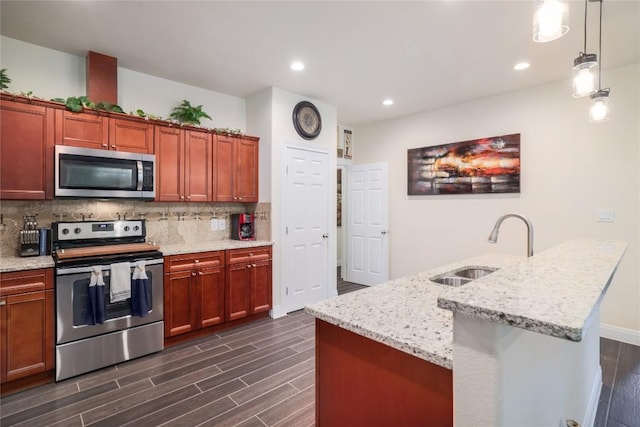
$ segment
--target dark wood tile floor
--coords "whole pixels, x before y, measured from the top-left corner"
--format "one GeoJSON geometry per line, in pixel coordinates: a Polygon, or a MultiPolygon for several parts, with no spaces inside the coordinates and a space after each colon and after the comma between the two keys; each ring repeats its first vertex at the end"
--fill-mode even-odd
{"type": "MultiPolygon", "coordinates": [[[[315,347],[314,318],[300,311],[275,320],[267,319],[171,348],[159,353],[74,378],[5,397],[0,400],[0,423],[2,427],[17,425],[28,426],[113,426],[135,425],[139,427],[164,425],[175,426],[311,426],[315,424],[315,347]]],[[[640,348],[602,339],[601,350],[604,384],[596,423],[598,427],[640,426],[640,348]]],[[[339,284],[339,293],[350,292],[364,287],[344,282],[339,284]]]]}

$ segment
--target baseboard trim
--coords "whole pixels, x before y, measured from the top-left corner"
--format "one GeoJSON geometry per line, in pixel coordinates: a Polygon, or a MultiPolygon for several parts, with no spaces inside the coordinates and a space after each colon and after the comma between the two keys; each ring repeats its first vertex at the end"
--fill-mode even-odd
{"type": "Polygon", "coordinates": [[[288,314],[287,313],[280,304],[277,306],[273,307],[270,312],[270,314],[271,318],[275,319],[286,316],[288,314]]]}
{"type": "Polygon", "coordinates": [[[600,323],[600,336],[606,338],[638,346],[640,346],[640,331],[637,331],[629,329],[600,323]]]}

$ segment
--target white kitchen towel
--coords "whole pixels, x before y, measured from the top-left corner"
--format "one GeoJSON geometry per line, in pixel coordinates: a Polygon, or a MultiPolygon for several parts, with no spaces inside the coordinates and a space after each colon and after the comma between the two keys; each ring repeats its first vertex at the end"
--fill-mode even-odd
{"type": "Polygon", "coordinates": [[[104,286],[105,284],[103,279],[102,270],[101,266],[94,266],[91,275],[89,286],[104,286]]]}
{"type": "Polygon", "coordinates": [[[125,300],[131,298],[131,278],[130,263],[128,262],[111,264],[110,269],[111,269],[110,288],[110,299],[111,303],[125,300]]]}
{"type": "Polygon", "coordinates": [[[145,266],[146,264],[144,260],[139,260],[141,261],[136,261],[135,266],[134,272],[133,273],[132,280],[141,279],[148,279],[148,277],[146,273],[145,266]]]}

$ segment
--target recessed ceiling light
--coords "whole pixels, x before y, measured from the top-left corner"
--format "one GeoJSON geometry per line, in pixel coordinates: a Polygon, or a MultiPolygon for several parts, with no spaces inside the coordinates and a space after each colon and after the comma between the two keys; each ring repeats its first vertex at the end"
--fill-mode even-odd
{"type": "Polygon", "coordinates": [[[388,106],[393,105],[394,101],[390,99],[387,99],[382,102],[382,103],[384,106],[388,106]]]}
{"type": "Polygon", "coordinates": [[[298,61],[291,63],[291,69],[295,71],[300,71],[304,69],[305,67],[303,63],[298,61]]]}
{"type": "Polygon", "coordinates": [[[514,65],[513,69],[518,71],[523,70],[524,70],[530,67],[530,64],[527,62],[520,62],[515,65],[514,65]]]}

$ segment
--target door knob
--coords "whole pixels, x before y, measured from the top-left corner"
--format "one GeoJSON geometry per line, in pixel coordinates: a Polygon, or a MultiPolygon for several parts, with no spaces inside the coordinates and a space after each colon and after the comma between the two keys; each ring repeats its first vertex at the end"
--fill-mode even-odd
{"type": "Polygon", "coordinates": [[[381,230],[381,234],[385,235],[389,232],[387,230],[381,230]]]}

